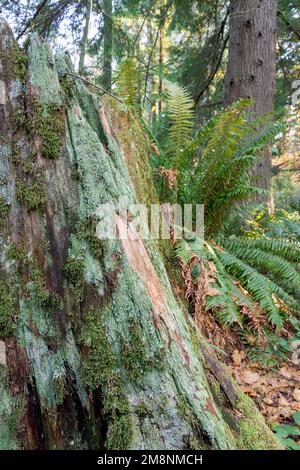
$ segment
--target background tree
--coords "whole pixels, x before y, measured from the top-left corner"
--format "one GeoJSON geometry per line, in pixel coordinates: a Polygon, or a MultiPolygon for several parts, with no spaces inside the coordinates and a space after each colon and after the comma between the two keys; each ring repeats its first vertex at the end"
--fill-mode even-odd
{"type": "Polygon", "coordinates": [[[111,89],[112,73],[112,57],[113,35],[113,23],[112,16],[113,12],[112,5],[112,0],[103,0],[103,14],[104,18],[103,35],[103,70],[102,81],[105,89],[109,90],[111,89]]]}
{"type": "Polygon", "coordinates": [[[86,9],[85,26],[80,48],[79,69],[79,73],[83,71],[86,51],[86,47],[88,39],[89,32],[93,6],[93,0],[87,0],[86,5],[86,9]]]}
{"type": "MultiPolygon", "coordinates": [[[[253,99],[253,118],[274,111],[275,74],[276,54],[276,35],[277,1],[273,0],[260,0],[255,2],[247,0],[232,0],[230,5],[229,36],[229,54],[225,90],[225,104],[229,105],[241,98],[253,99]]],[[[257,183],[264,188],[271,190],[271,172],[272,162],[271,150],[266,148],[263,152],[262,159],[254,171],[257,176],[257,183]]]]}

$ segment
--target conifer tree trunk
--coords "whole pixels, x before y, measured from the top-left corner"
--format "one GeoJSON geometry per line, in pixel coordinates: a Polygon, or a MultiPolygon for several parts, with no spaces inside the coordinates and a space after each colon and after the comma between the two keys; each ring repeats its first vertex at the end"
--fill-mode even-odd
{"type": "Polygon", "coordinates": [[[112,6],[112,0],[103,0],[104,12],[104,49],[103,72],[103,84],[106,90],[110,91],[111,87],[112,75],[112,42],[113,28],[112,15],[113,11],[112,6]]]}
{"type": "Polygon", "coordinates": [[[86,5],[86,13],[85,24],[81,46],[79,64],[79,73],[83,71],[86,51],[86,48],[88,37],[90,26],[91,18],[93,7],[93,0],[87,0],[86,5]]]}
{"type": "MultiPolygon", "coordinates": [[[[19,49],[6,22],[0,20],[0,212],[1,216],[0,261],[0,449],[228,449],[243,448],[272,449],[280,446],[252,401],[243,395],[224,367],[219,364],[204,339],[199,336],[191,319],[175,298],[158,247],[150,241],[134,240],[98,240],[95,226],[102,221],[96,215],[99,205],[123,197],[134,204],[139,194],[152,194],[148,154],[150,146],[138,121],[118,110],[116,101],[112,105],[93,95],[81,82],[69,75],[73,70],[68,56],[63,54],[54,59],[48,45],[32,34],[27,51],[19,49]]],[[[122,217],[117,217],[118,226],[122,228],[122,217]]]]}
{"type": "MultiPolygon", "coordinates": [[[[275,80],[276,34],[277,0],[231,0],[230,11],[229,36],[229,56],[225,87],[225,104],[229,105],[241,98],[251,98],[254,102],[252,109],[252,117],[254,118],[273,111],[275,80]]],[[[271,182],[271,152],[268,148],[263,151],[262,158],[253,173],[258,175],[257,184],[262,187],[270,190],[271,182]]]]}

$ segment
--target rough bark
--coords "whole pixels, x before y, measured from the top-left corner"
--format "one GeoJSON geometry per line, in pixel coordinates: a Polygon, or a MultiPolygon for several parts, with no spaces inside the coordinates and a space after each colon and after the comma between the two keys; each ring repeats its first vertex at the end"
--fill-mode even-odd
{"type": "MultiPolygon", "coordinates": [[[[150,145],[134,117],[95,96],[79,81],[66,74],[73,70],[67,54],[54,58],[48,46],[33,34],[26,53],[17,47],[7,23],[0,21],[0,172],[0,209],[1,213],[0,262],[0,449],[88,449],[173,449],[196,448],[200,449],[275,448],[279,445],[251,400],[242,394],[224,367],[219,364],[206,342],[198,335],[192,320],[174,297],[159,249],[154,243],[137,240],[99,240],[95,235],[96,224],[102,221],[94,216],[98,206],[122,196],[132,203],[145,196],[156,197],[151,183],[148,159],[150,145]]],[[[119,216],[117,221],[120,229],[124,221],[119,216]]]]}
{"type": "MultiPolygon", "coordinates": [[[[252,118],[254,118],[273,111],[275,79],[276,37],[277,0],[232,0],[230,7],[229,38],[229,56],[225,87],[225,104],[229,105],[241,98],[251,98],[254,102],[252,109],[252,118]]],[[[261,159],[254,172],[258,177],[257,184],[263,188],[270,189],[271,183],[271,149],[265,149],[261,159]]]]}
{"type": "Polygon", "coordinates": [[[105,88],[109,91],[111,90],[112,74],[112,43],[113,27],[112,16],[113,12],[112,5],[112,0],[104,0],[103,2],[104,12],[103,10],[104,19],[104,23],[103,38],[104,42],[103,51],[103,84],[105,88]]]}

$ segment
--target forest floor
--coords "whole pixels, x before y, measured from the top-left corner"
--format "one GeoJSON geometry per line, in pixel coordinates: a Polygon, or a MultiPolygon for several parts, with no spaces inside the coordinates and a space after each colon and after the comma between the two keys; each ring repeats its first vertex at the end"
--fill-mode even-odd
{"type": "Polygon", "coordinates": [[[286,423],[291,421],[292,414],[300,410],[300,365],[292,364],[285,365],[278,369],[262,366],[256,363],[251,363],[243,351],[235,350],[232,355],[229,366],[237,382],[240,386],[243,392],[250,396],[256,403],[258,407],[269,423],[286,423]]]}
{"type": "MultiPolygon", "coordinates": [[[[253,399],[270,426],[274,424],[293,424],[292,414],[300,411],[300,361],[298,361],[299,354],[295,354],[294,363],[292,358],[281,362],[281,366],[265,366],[259,363],[250,360],[247,349],[236,332],[218,324],[216,320],[212,314],[206,314],[204,319],[202,332],[213,346],[221,362],[225,363],[229,368],[242,391],[253,399]]],[[[300,438],[294,441],[300,445],[300,438]]],[[[285,330],[286,335],[290,334],[285,330]]]]}

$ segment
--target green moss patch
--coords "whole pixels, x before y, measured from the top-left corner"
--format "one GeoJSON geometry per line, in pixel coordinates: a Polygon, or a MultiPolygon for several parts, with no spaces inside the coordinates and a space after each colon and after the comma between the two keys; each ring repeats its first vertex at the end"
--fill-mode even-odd
{"type": "Polygon", "coordinates": [[[9,206],[3,197],[0,196],[0,229],[1,229],[5,226],[7,219],[7,218],[9,211],[9,206]]]}
{"type": "Polygon", "coordinates": [[[79,224],[77,228],[77,234],[78,238],[82,240],[86,240],[89,244],[91,251],[95,258],[99,260],[103,257],[103,247],[104,241],[99,239],[96,235],[96,232],[98,221],[97,217],[89,217],[79,224]]]}
{"type": "Polygon", "coordinates": [[[44,105],[35,99],[32,104],[32,109],[31,132],[40,136],[42,141],[42,157],[50,159],[57,159],[60,155],[65,133],[65,112],[64,107],[53,104],[44,105]]]}
{"type": "Polygon", "coordinates": [[[129,322],[129,334],[130,338],[128,342],[122,337],[120,342],[121,348],[121,356],[122,364],[126,370],[128,377],[134,382],[139,382],[141,377],[145,376],[145,372],[150,371],[153,369],[159,369],[163,366],[164,360],[162,352],[158,351],[150,356],[147,352],[149,348],[145,345],[143,332],[141,327],[136,320],[131,319],[129,322]]]}
{"type": "Polygon", "coordinates": [[[26,79],[28,64],[28,55],[26,50],[19,47],[16,42],[12,47],[6,50],[1,50],[0,58],[3,63],[3,68],[6,72],[9,78],[17,79],[24,83],[26,79]]]}
{"type": "Polygon", "coordinates": [[[61,309],[63,308],[63,302],[61,298],[56,294],[51,292],[47,289],[44,277],[36,262],[33,262],[31,266],[30,273],[30,289],[36,303],[39,307],[45,310],[51,307],[61,309]]]}
{"type": "Polygon", "coordinates": [[[73,256],[70,256],[67,260],[64,267],[64,271],[66,279],[68,280],[73,287],[74,291],[75,297],[76,302],[79,302],[82,298],[84,279],[84,275],[85,265],[84,260],[85,259],[73,256]]]}
{"type": "Polygon", "coordinates": [[[122,390],[116,357],[112,346],[108,338],[103,318],[103,313],[95,307],[91,307],[84,315],[84,323],[80,341],[87,349],[87,353],[83,365],[83,374],[84,382],[93,390],[100,389],[103,400],[103,412],[108,425],[108,430],[105,445],[108,449],[125,449],[129,446],[132,436],[132,425],[129,410],[129,404],[125,394],[122,390]]]}
{"type": "Polygon", "coordinates": [[[189,448],[195,450],[208,450],[212,448],[211,443],[207,436],[205,439],[199,425],[199,421],[196,416],[192,408],[189,403],[185,397],[181,397],[178,402],[178,411],[179,415],[183,420],[189,424],[192,432],[189,438],[189,448]]]}
{"type": "Polygon", "coordinates": [[[244,415],[239,421],[239,435],[237,439],[237,449],[256,450],[272,450],[281,449],[281,446],[273,433],[268,427],[262,415],[261,415],[253,401],[248,397],[241,394],[241,397],[237,405],[236,409],[244,415]]]}
{"type": "Polygon", "coordinates": [[[6,274],[2,271],[0,271],[0,338],[8,336],[12,334],[14,327],[14,323],[15,307],[13,297],[5,278],[6,274]]]}
{"type": "Polygon", "coordinates": [[[20,202],[24,204],[28,210],[40,210],[44,209],[46,203],[45,184],[45,180],[43,175],[39,175],[41,176],[35,178],[28,183],[26,183],[23,179],[19,178],[17,182],[17,196],[20,202]]]}

